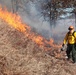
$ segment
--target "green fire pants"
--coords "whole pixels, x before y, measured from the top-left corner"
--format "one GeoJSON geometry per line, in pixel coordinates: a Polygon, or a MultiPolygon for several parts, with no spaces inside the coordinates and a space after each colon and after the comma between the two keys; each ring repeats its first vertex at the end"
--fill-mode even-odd
{"type": "Polygon", "coordinates": [[[68,59],[72,58],[73,62],[76,62],[76,44],[69,44],[68,43],[66,52],[68,59]]]}

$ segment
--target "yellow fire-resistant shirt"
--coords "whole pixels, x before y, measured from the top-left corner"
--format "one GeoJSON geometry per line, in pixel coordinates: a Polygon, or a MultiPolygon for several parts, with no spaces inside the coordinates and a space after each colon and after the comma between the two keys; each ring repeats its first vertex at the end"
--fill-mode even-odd
{"type": "Polygon", "coordinates": [[[76,33],[75,31],[73,35],[73,33],[71,34],[72,33],[67,33],[65,37],[63,42],[64,44],[68,43],[69,44],[75,44],[76,42],[76,33]]]}

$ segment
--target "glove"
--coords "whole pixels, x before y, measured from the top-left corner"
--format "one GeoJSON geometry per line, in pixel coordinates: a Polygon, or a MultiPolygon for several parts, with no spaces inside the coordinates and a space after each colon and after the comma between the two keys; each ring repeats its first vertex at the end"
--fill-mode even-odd
{"type": "Polygon", "coordinates": [[[64,51],[64,44],[62,44],[61,52],[62,51],[64,51]]]}
{"type": "Polygon", "coordinates": [[[64,51],[63,47],[62,46],[61,51],[64,51]]]}
{"type": "Polygon", "coordinates": [[[64,43],[63,42],[62,47],[64,47],[64,43]]]}

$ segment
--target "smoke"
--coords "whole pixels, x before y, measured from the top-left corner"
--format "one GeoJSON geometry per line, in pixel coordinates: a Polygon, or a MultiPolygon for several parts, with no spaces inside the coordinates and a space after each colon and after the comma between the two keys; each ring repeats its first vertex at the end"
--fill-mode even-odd
{"type": "Polygon", "coordinates": [[[45,37],[46,38],[51,38],[51,32],[52,34],[50,23],[50,19],[48,15],[48,9],[45,9],[44,5],[45,7],[48,1],[46,0],[21,0],[23,1],[19,0],[11,0],[3,1],[5,0],[0,0],[0,4],[4,7],[5,5],[7,8],[8,9],[15,12],[16,13],[18,13],[21,17],[22,21],[28,25],[32,27],[31,28],[34,30],[32,31],[37,31],[37,33],[38,33],[45,37]]]}
{"type": "Polygon", "coordinates": [[[22,21],[28,25],[31,26],[32,30],[35,31],[43,36],[48,39],[51,38],[52,38],[56,41],[54,42],[58,42],[63,41],[63,39],[67,31],[69,25],[75,25],[75,19],[74,18],[72,19],[59,19],[54,22],[52,23],[54,24],[51,23],[50,18],[50,13],[49,15],[50,11],[47,5],[49,0],[0,0],[0,4],[2,4],[3,8],[5,6],[10,10],[15,12],[13,13],[18,13],[21,17],[22,21]],[[13,6],[12,3],[12,2],[14,2],[13,6]]]}
{"type": "Polygon", "coordinates": [[[61,19],[56,21],[56,26],[53,28],[52,33],[52,37],[53,37],[55,42],[58,43],[62,42],[65,36],[68,31],[68,27],[71,25],[73,25],[75,28],[75,19],[73,18],[69,19],[61,19]]]}
{"type": "Polygon", "coordinates": [[[41,34],[42,35],[47,38],[50,38],[51,36],[51,31],[50,20],[48,16],[47,17],[48,12],[46,13],[47,10],[42,10],[45,9],[41,7],[46,3],[46,0],[32,0],[34,1],[29,0],[27,3],[27,0],[24,1],[24,7],[23,5],[24,10],[20,9],[18,10],[20,15],[21,15],[21,16],[23,20],[23,22],[24,22],[31,26],[33,29],[34,30],[41,34]],[[42,6],[42,4],[43,4],[43,5],[42,6]]]}
{"type": "Polygon", "coordinates": [[[3,8],[7,7],[7,8],[10,12],[12,9],[12,7],[11,0],[0,0],[0,4],[3,8]]]}

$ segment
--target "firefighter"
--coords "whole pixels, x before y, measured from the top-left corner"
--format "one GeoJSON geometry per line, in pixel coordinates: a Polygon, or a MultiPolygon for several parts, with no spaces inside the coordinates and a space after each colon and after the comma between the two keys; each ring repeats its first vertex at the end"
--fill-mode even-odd
{"type": "Polygon", "coordinates": [[[64,47],[65,44],[67,44],[67,48],[66,53],[68,58],[66,59],[68,60],[72,58],[73,63],[76,63],[76,32],[74,31],[74,27],[73,26],[69,26],[68,30],[69,30],[66,35],[63,41],[62,47],[64,47]]]}

